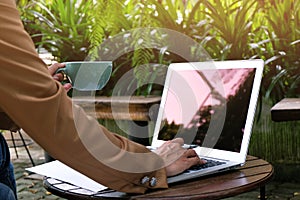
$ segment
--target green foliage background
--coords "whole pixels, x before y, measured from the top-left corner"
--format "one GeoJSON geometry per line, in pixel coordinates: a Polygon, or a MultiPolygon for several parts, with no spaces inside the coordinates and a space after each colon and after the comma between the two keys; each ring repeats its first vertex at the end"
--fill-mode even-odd
{"type": "MultiPolygon", "coordinates": [[[[82,60],[88,56],[96,56],[97,48],[103,41],[120,33],[138,28],[158,27],[170,29],[184,34],[201,44],[211,57],[216,60],[262,58],[265,62],[265,70],[262,93],[274,103],[285,97],[293,97],[299,95],[300,35],[300,0],[285,1],[281,0],[166,0],[96,0],[55,0],[19,0],[17,2],[25,25],[34,38],[42,37],[42,41],[36,42],[37,46],[42,46],[54,54],[58,61],[82,60]]],[[[136,46],[146,46],[150,41],[147,35],[137,31],[133,35],[136,39],[131,45],[137,50],[124,57],[122,63],[115,67],[116,72],[120,67],[137,68],[154,60],[157,62],[153,50],[145,48],[136,48],[136,46]],[[138,43],[139,39],[143,39],[143,43],[138,43]]],[[[165,51],[159,51],[160,63],[166,64],[177,61],[175,57],[168,57],[167,45],[165,51]]],[[[138,82],[152,78],[146,75],[149,70],[145,66],[143,70],[135,70],[138,82]]],[[[143,94],[152,93],[151,90],[143,94]]]]}

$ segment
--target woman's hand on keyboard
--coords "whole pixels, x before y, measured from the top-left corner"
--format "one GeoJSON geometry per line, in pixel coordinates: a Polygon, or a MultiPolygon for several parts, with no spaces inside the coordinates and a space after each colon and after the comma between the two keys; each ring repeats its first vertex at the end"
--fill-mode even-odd
{"type": "Polygon", "coordinates": [[[166,167],[167,176],[173,176],[181,173],[193,166],[201,164],[205,164],[206,162],[205,160],[201,160],[193,149],[187,149],[183,148],[183,146],[184,142],[182,138],[177,138],[166,142],[154,151],[157,154],[161,156],[165,163],[166,167]]]}

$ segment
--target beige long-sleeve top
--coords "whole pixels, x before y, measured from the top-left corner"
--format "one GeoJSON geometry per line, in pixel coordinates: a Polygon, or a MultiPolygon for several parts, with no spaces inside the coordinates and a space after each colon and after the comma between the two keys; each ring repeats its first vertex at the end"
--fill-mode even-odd
{"type": "Polygon", "coordinates": [[[13,121],[30,135],[37,143],[54,157],[71,167],[86,175],[96,181],[115,190],[132,193],[143,193],[149,188],[167,188],[166,173],[164,168],[162,159],[157,155],[150,152],[144,146],[137,144],[110,132],[91,117],[87,116],[81,108],[72,104],[72,100],[67,96],[66,92],[60,83],[53,80],[45,64],[39,57],[30,36],[25,32],[14,0],[0,0],[0,109],[8,114],[13,121]],[[154,176],[157,181],[156,185],[151,187],[151,184],[145,176],[151,180],[154,176]]]}

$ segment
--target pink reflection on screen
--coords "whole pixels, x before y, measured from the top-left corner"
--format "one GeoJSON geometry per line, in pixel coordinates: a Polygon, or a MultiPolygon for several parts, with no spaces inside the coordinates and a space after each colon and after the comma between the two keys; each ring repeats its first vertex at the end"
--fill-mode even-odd
{"type": "Polygon", "coordinates": [[[190,122],[192,118],[206,98],[210,93],[209,87],[205,84],[203,79],[199,75],[197,72],[191,71],[180,71],[180,73],[174,73],[171,81],[167,98],[165,106],[165,116],[168,122],[172,122],[173,121],[177,124],[182,124],[186,125],[190,122]]]}
{"type": "Polygon", "coordinates": [[[171,81],[169,85],[169,91],[166,100],[164,118],[167,119],[168,123],[174,122],[176,124],[181,124],[185,127],[187,127],[201,106],[216,105],[223,103],[231,96],[235,95],[250,73],[254,69],[248,69],[240,68],[238,69],[217,69],[202,70],[201,74],[196,71],[180,71],[173,73],[171,81]],[[216,91],[212,94],[212,90],[216,91]]]}

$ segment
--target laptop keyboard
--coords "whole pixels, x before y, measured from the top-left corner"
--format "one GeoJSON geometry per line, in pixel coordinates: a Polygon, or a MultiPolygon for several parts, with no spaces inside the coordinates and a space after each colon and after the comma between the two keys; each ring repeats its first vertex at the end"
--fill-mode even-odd
{"type": "Polygon", "coordinates": [[[201,165],[195,165],[190,168],[189,169],[184,172],[186,173],[196,171],[203,169],[220,165],[224,164],[227,162],[223,162],[214,160],[206,159],[202,159],[206,161],[206,163],[201,165]]]}

